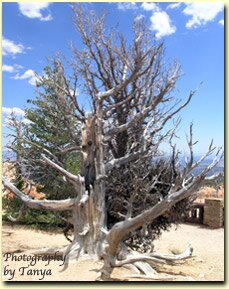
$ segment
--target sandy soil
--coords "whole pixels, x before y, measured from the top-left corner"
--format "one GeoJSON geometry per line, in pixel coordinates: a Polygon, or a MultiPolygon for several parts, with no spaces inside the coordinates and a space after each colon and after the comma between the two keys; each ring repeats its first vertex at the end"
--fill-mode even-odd
{"type": "MultiPolygon", "coordinates": [[[[30,229],[26,227],[3,225],[2,232],[3,250],[3,280],[22,281],[94,281],[102,265],[102,261],[96,261],[88,259],[84,259],[70,265],[65,271],[61,272],[63,268],[61,260],[52,260],[48,265],[48,260],[38,260],[35,265],[30,264],[32,256],[28,250],[37,248],[48,247],[60,248],[69,244],[61,233],[48,232],[30,229]],[[7,255],[5,253],[12,253],[7,255]]],[[[172,266],[167,266],[158,265],[155,269],[160,272],[159,276],[172,275],[172,280],[177,281],[182,281],[186,280],[195,281],[224,281],[224,229],[211,229],[202,226],[185,224],[181,224],[178,228],[173,227],[169,232],[164,232],[159,240],[155,240],[155,251],[163,253],[181,253],[187,246],[190,243],[194,249],[193,258],[183,261],[176,265],[172,266]]],[[[131,273],[128,269],[122,268],[117,268],[113,270],[112,281],[147,281],[147,279],[143,280],[138,278],[130,278],[131,273]]]]}

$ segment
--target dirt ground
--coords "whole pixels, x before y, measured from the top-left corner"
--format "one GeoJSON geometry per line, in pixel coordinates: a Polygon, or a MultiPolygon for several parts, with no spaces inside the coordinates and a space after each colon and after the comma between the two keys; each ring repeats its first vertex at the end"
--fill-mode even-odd
{"type": "MultiPolygon", "coordinates": [[[[31,258],[33,256],[28,250],[48,247],[59,248],[69,245],[63,234],[30,229],[28,227],[3,225],[2,230],[2,240],[3,244],[2,248],[3,258],[3,280],[22,281],[95,281],[99,269],[102,267],[102,262],[88,259],[84,259],[70,265],[66,270],[62,272],[63,266],[63,261],[59,260],[51,260],[48,265],[48,260],[38,260],[34,266],[31,258]]],[[[155,268],[159,273],[158,277],[160,281],[169,274],[171,278],[169,281],[224,281],[224,228],[212,229],[202,226],[186,224],[180,224],[178,228],[174,227],[168,232],[164,232],[160,238],[155,241],[155,251],[163,253],[180,253],[185,250],[189,242],[194,249],[193,254],[193,258],[182,261],[176,265],[158,265],[155,268]]],[[[140,279],[129,276],[134,274],[125,268],[116,268],[113,272],[111,281],[155,281],[155,276],[150,279],[140,279]]]]}

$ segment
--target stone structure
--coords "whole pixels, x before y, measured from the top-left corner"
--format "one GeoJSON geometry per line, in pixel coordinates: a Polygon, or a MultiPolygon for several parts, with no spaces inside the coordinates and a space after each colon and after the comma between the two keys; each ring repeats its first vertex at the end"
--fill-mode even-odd
{"type": "Polygon", "coordinates": [[[224,203],[223,199],[215,198],[208,198],[210,199],[205,199],[204,212],[204,225],[207,225],[213,228],[219,228],[223,226],[224,224],[224,203]]]}

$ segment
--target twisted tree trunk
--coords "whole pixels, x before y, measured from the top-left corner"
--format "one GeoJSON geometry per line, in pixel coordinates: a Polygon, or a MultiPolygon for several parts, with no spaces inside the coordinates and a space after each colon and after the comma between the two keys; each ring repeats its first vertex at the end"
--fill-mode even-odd
{"type": "Polygon", "coordinates": [[[103,148],[102,143],[101,106],[97,105],[97,117],[95,120],[90,114],[84,123],[83,121],[81,129],[82,138],[81,153],[81,175],[82,179],[78,193],[77,200],[72,210],[74,230],[74,239],[67,250],[66,255],[69,260],[77,258],[81,252],[84,254],[88,254],[91,256],[99,256],[102,250],[102,246],[105,236],[102,230],[106,228],[105,188],[105,183],[104,185],[105,175],[103,148]]]}

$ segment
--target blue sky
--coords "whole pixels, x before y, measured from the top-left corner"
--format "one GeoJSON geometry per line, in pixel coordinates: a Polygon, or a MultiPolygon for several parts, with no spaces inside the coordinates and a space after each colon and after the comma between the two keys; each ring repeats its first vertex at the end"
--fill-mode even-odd
{"type": "MultiPolygon", "coordinates": [[[[182,139],[177,141],[182,149],[185,139],[185,131],[188,131],[190,121],[194,122],[194,138],[199,141],[196,147],[196,153],[203,153],[213,137],[216,146],[223,146],[224,140],[224,13],[223,4],[219,2],[211,3],[202,2],[182,3],[162,3],[158,2],[154,3],[119,3],[87,3],[88,9],[94,9],[98,12],[105,9],[108,13],[107,20],[107,26],[115,26],[118,22],[118,28],[129,40],[131,36],[131,30],[133,17],[144,17],[157,38],[165,42],[166,50],[166,60],[179,59],[184,75],[177,85],[177,96],[184,100],[188,95],[190,90],[195,89],[203,81],[202,85],[190,104],[180,115],[183,119],[178,132],[182,139]]],[[[4,119],[13,109],[18,115],[23,117],[23,109],[27,106],[26,99],[35,97],[35,72],[39,74],[47,63],[47,58],[59,52],[70,58],[72,53],[69,47],[71,42],[81,47],[80,40],[74,29],[71,19],[72,13],[68,3],[49,3],[45,2],[37,3],[18,3],[3,3],[2,8],[3,37],[2,44],[2,73],[3,95],[2,99],[3,133],[7,132],[4,123],[4,119]]],[[[82,98],[81,103],[86,102],[82,98]]]]}

